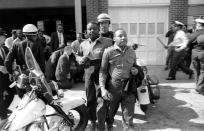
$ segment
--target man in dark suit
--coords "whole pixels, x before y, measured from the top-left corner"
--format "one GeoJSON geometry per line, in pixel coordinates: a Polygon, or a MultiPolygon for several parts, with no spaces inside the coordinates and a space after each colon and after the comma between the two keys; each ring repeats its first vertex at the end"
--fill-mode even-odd
{"type": "Polygon", "coordinates": [[[65,44],[66,46],[67,40],[64,33],[63,25],[62,24],[58,24],[57,27],[57,32],[52,33],[51,36],[51,46],[52,52],[53,52],[61,48],[62,46],[63,48],[65,44]]]}

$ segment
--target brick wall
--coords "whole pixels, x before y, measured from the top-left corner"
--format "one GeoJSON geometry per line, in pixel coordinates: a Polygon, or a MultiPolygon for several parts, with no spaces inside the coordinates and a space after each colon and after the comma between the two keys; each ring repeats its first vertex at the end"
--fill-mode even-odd
{"type": "Polygon", "coordinates": [[[188,0],[170,0],[169,16],[169,25],[171,24],[176,20],[177,20],[185,24],[187,24],[188,7],[188,0]]]}
{"type": "Polygon", "coordinates": [[[101,13],[108,13],[108,0],[86,0],[86,4],[87,18],[87,22],[92,21],[96,21],[97,16],[101,13]]]}

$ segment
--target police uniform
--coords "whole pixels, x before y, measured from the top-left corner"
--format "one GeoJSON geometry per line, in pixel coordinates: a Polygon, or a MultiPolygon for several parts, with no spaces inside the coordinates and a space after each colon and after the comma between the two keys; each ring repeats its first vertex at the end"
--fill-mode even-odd
{"type": "MultiPolygon", "coordinates": [[[[193,73],[193,71],[186,66],[184,62],[183,62],[187,53],[186,50],[183,50],[179,52],[175,50],[176,48],[177,47],[185,45],[187,45],[188,42],[185,32],[180,29],[178,30],[177,30],[172,43],[170,43],[170,46],[173,46],[174,50],[173,52],[172,65],[167,79],[165,80],[175,80],[176,78],[176,73],[179,68],[185,73],[189,75],[189,77],[190,79],[193,73]]],[[[177,21],[176,20],[176,23],[178,27],[179,25],[183,26],[183,23],[181,23],[177,21]]]]}
{"type": "Polygon", "coordinates": [[[87,104],[89,116],[90,121],[95,122],[97,118],[96,117],[96,108],[97,104],[96,93],[96,89],[95,85],[99,85],[99,72],[101,63],[102,55],[105,49],[106,48],[112,45],[112,40],[108,38],[103,37],[99,37],[93,42],[89,39],[86,40],[81,43],[78,53],[77,57],[82,56],[88,56],[89,60],[90,58],[89,65],[85,67],[85,85],[87,101],[87,104]]]}
{"type": "MultiPolygon", "coordinates": [[[[28,45],[31,49],[33,53],[33,54],[37,61],[40,66],[40,67],[44,73],[45,62],[44,60],[44,56],[42,48],[41,43],[39,43],[36,41],[34,42],[27,39],[24,40],[18,43],[14,43],[5,60],[5,65],[9,73],[12,74],[12,65],[14,61],[15,60],[16,60],[16,64],[20,66],[22,70],[26,70],[27,66],[26,68],[25,57],[25,50],[28,45]]],[[[20,94],[18,95],[22,96],[23,94],[19,92],[20,94]]],[[[17,91],[19,91],[18,88],[17,91]]]]}
{"type": "MultiPolygon", "coordinates": [[[[107,113],[107,117],[106,121],[108,125],[108,129],[112,127],[114,121],[114,117],[118,109],[120,102],[121,104],[122,112],[123,124],[124,128],[133,126],[134,105],[136,98],[135,94],[134,94],[130,92],[129,93],[125,92],[125,87],[129,79],[131,74],[130,75],[131,67],[133,67],[136,63],[136,55],[134,50],[127,46],[125,50],[126,51],[121,51],[119,47],[117,45],[113,45],[105,50],[103,55],[99,77],[100,88],[101,87],[105,87],[106,81],[107,80],[108,80],[108,85],[106,88],[113,97],[112,98],[109,102],[109,110],[105,113],[107,113]],[[111,79],[106,79],[109,74],[110,78],[111,79]]],[[[105,127],[100,127],[103,128],[105,127]]]]}
{"type": "Polygon", "coordinates": [[[114,34],[113,33],[112,31],[109,31],[105,33],[100,33],[101,36],[104,37],[108,38],[113,39],[114,34]]]}
{"type": "MultiPolygon", "coordinates": [[[[198,30],[195,32],[189,35],[189,46],[194,45],[192,52],[192,66],[194,71],[196,87],[196,91],[201,92],[199,93],[204,94],[204,28],[199,30],[198,30]]],[[[200,19],[196,19],[196,23],[197,22],[204,24],[204,20],[200,19]]]]}

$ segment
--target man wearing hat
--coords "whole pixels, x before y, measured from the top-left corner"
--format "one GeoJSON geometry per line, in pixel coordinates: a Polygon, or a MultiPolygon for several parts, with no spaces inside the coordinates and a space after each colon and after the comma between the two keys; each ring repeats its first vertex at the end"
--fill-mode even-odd
{"type": "Polygon", "coordinates": [[[168,80],[175,80],[176,78],[176,73],[179,68],[185,73],[189,75],[189,80],[192,77],[193,71],[187,67],[186,66],[183,61],[184,61],[185,56],[187,52],[184,50],[182,50],[178,52],[177,53],[176,49],[182,46],[187,45],[188,41],[187,37],[185,33],[182,29],[184,25],[184,24],[178,21],[175,21],[175,25],[174,29],[176,33],[173,40],[169,45],[169,46],[173,46],[174,47],[174,51],[172,61],[172,66],[168,76],[169,77],[165,79],[168,80]]]}
{"type": "Polygon", "coordinates": [[[194,71],[195,77],[196,88],[196,92],[203,94],[204,94],[204,19],[200,19],[200,18],[195,20],[196,24],[196,31],[188,36],[188,41],[189,41],[187,45],[184,45],[177,49],[178,51],[182,50],[188,46],[192,46],[193,44],[192,57],[192,66],[194,71]]]}

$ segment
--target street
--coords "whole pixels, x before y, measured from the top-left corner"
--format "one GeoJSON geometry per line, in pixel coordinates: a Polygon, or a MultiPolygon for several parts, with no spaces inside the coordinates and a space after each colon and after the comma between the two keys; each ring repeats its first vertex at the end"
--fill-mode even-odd
{"type": "MultiPolygon", "coordinates": [[[[190,92],[194,87],[193,79],[189,80],[187,75],[178,70],[177,76],[177,80],[169,81],[164,80],[168,76],[168,71],[164,71],[164,66],[152,66],[148,67],[150,75],[153,74],[159,78],[160,82],[161,97],[156,104],[149,105],[146,115],[144,115],[138,112],[138,105],[135,106],[135,113],[134,122],[136,131],[204,131],[204,96],[194,93],[190,92]]],[[[121,110],[120,108],[115,117],[114,127],[114,131],[122,131],[121,114],[121,110]]],[[[75,90],[75,95],[78,95],[80,97],[84,95],[83,88],[83,84],[78,84],[71,90],[75,90]]],[[[86,131],[89,131],[89,127],[88,125],[86,131]]]]}

